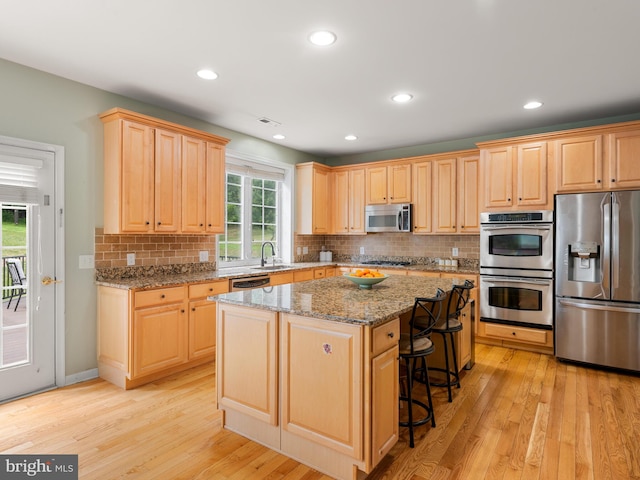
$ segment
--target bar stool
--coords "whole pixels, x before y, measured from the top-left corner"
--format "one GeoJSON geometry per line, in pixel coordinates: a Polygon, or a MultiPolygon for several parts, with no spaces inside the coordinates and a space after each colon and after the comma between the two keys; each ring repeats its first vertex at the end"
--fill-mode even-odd
{"type": "Polygon", "coordinates": [[[399,426],[409,427],[410,439],[410,447],[414,448],[414,428],[431,421],[433,427],[436,426],[429,382],[424,382],[426,387],[428,405],[413,398],[413,385],[414,377],[419,373],[424,379],[428,378],[428,371],[426,357],[434,351],[434,346],[429,336],[433,327],[439,319],[442,308],[443,301],[446,297],[446,293],[439,288],[435,298],[426,298],[420,297],[416,298],[413,307],[408,332],[402,333],[399,342],[399,351],[401,362],[404,360],[406,375],[407,395],[400,394],[399,400],[408,403],[408,421],[400,421],[399,426]],[[413,405],[421,407],[427,413],[424,417],[417,420],[413,418],[413,405]],[[421,318],[421,327],[416,327],[415,322],[417,318],[421,318]],[[421,359],[421,365],[417,369],[416,362],[421,359]]]}
{"type": "Polygon", "coordinates": [[[447,306],[447,312],[443,320],[432,327],[432,332],[440,334],[442,337],[444,349],[445,368],[433,367],[431,370],[441,372],[446,374],[446,380],[442,382],[429,381],[432,386],[447,387],[448,391],[448,401],[452,403],[452,394],[451,387],[456,386],[460,389],[460,381],[454,337],[454,333],[462,330],[462,324],[459,318],[461,312],[469,301],[470,291],[474,286],[473,282],[466,279],[464,285],[454,285],[449,295],[447,306]],[[450,366],[449,361],[447,335],[451,346],[453,362],[453,371],[450,366]]]}

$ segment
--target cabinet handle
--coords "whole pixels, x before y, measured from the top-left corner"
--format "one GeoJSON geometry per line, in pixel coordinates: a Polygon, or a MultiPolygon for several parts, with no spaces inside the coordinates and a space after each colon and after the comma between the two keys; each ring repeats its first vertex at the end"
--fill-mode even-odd
{"type": "Polygon", "coordinates": [[[145,224],[148,225],[151,223],[148,221],[146,221],[145,224]]]}
{"type": "Polygon", "coordinates": [[[599,179],[598,178],[597,183],[601,183],[601,180],[599,179]]]}
{"type": "Polygon", "coordinates": [[[394,332],[389,332],[388,335],[389,338],[394,338],[394,332]]]}
{"type": "Polygon", "coordinates": [[[159,221],[158,220],[157,225],[161,225],[161,222],[159,221]]]}
{"type": "Polygon", "coordinates": [[[213,292],[213,288],[209,288],[210,293],[212,290],[213,292]]]}
{"type": "Polygon", "coordinates": [[[512,335],[515,336],[516,336],[516,332],[512,332],[512,335]]]}
{"type": "Polygon", "coordinates": [[[507,201],[510,202],[511,200],[511,198],[508,198],[507,201]]]}
{"type": "Polygon", "coordinates": [[[161,294],[161,298],[164,299],[165,298],[165,294],[161,294]]]}
{"type": "Polygon", "coordinates": [[[192,311],[195,312],[196,310],[195,306],[194,308],[193,306],[192,311]]]}
{"type": "Polygon", "coordinates": [[[611,182],[616,182],[616,179],[611,179],[611,182]]]}
{"type": "Polygon", "coordinates": [[[522,201],[522,198],[520,197],[517,199],[520,201],[522,201]]]}
{"type": "Polygon", "coordinates": [[[201,227],[204,225],[202,224],[198,225],[201,227]]]}
{"type": "Polygon", "coordinates": [[[208,224],[208,227],[211,227],[212,225],[213,224],[208,224]]]}
{"type": "Polygon", "coordinates": [[[181,309],[181,313],[185,313],[185,310],[183,309],[181,309]]]}

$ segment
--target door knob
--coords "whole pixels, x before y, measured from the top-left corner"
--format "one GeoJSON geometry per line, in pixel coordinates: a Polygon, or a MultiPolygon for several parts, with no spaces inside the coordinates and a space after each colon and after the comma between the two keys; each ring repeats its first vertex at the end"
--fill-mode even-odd
{"type": "Polygon", "coordinates": [[[42,285],[48,286],[49,285],[56,283],[60,283],[63,281],[61,280],[55,280],[53,279],[49,276],[44,276],[41,280],[42,285]]]}

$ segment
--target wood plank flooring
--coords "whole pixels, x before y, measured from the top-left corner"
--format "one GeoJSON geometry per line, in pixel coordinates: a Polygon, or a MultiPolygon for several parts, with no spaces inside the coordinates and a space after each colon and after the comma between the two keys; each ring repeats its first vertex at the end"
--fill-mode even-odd
{"type": "MultiPolygon", "coordinates": [[[[640,479],[640,377],[560,363],[551,356],[477,344],[475,367],[462,375],[462,389],[455,389],[453,404],[446,401],[446,389],[433,389],[437,427],[423,426],[416,429],[416,448],[408,448],[408,429],[402,429],[400,441],[368,479],[436,479],[640,479]]],[[[216,432],[212,411],[215,392],[214,366],[205,365],[130,391],[123,391],[103,381],[94,380],[0,405],[0,453],[78,453],[81,480],[130,479],[282,479],[327,480],[326,476],[229,431],[216,432]]]]}

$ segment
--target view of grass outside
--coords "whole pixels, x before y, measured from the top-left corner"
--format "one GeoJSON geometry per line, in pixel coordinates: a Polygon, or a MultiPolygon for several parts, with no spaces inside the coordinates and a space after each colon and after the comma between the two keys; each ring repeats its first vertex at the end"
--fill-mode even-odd
{"type": "MultiPolygon", "coordinates": [[[[26,224],[26,208],[23,206],[7,205],[2,205],[2,272],[3,286],[10,286],[11,282],[9,278],[4,259],[10,257],[22,257],[26,256],[27,251],[26,247],[27,241],[26,237],[27,233],[26,224]]],[[[5,293],[3,290],[3,298],[5,298],[5,293]]]]}

